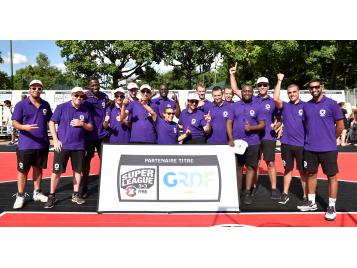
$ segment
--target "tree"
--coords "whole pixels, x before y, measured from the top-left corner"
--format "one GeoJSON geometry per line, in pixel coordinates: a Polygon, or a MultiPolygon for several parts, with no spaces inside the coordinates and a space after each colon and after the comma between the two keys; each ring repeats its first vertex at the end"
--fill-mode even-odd
{"type": "Polygon", "coordinates": [[[66,58],[65,64],[69,72],[73,72],[76,77],[83,77],[87,78],[93,76],[98,76],[103,79],[110,78],[112,82],[112,87],[116,88],[120,80],[128,79],[135,74],[139,79],[144,72],[146,67],[150,65],[153,61],[160,62],[161,53],[160,50],[162,47],[159,41],[120,41],[109,40],[85,41],[56,41],[56,43],[61,49],[61,56],[66,58]]]}
{"type": "Polygon", "coordinates": [[[5,72],[0,71],[0,89],[3,90],[7,89],[11,89],[11,82],[8,76],[5,72]]]}
{"type": "Polygon", "coordinates": [[[45,53],[39,52],[38,57],[37,55],[36,60],[37,66],[41,69],[48,69],[50,66],[50,62],[48,57],[45,53]]]}
{"type": "Polygon", "coordinates": [[[207,72],[211,70],[211,65],[219,53],[219,41],[212,41],[194,40],[190,41],[186,40],[181,40],[179,41],[165,41],[164,43],[165,45],[163,50],[164,52],[164,60],[167,65],[174,66],[174,73],[178,76],[182,76],[187,80],[186,88],[191,89],[193,88],[193,83],[199,75],[207,72]]]}

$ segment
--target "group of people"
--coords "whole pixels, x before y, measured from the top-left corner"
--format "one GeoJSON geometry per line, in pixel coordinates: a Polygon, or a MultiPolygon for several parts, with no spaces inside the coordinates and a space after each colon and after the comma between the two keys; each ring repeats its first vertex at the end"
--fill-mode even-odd
{"type": "Polygon", "coordinates": [[[89,79],[88,90],[78,87],[72,88],[70,101],[58,105],[53,113],[48,103],[40,98],[43,87],[41,80],[33,80],[29,85],[29,97],[16,104],[12,117],[13,125],[20,133],[17,153],[18,171],[18,191],[14,205],[15,209],[21,208],[24,204],[27,175],[32,165],[34,174],[34,189],[33,200],[45,202],[45,208],[52,208],[56,202],[56,191],[61,175],[66,169],[67,161],[71,158],[73,173],[73,187],[72,202],[80,205],[84,203],[88,193],[88,180],[91,160],[96,149],[100,158],[102,142],[121,144],[223,144],[233,146],[236,140],[244,140],[248,145],[243,155],[236,154],[238,187],[242,195],[242,202],[246,205],[252,204],[257,190],[261,155],[267,166],[271,189],[271,198],[285,205],[289,200],[289,189],[295,162],[300,173],[303,197],[297,208],[302,211],[313,211],[318,209],[315,200],[317,170],[320,163],[329,181],[329,204],[325,216],[326,220],[334,220],[336,216],[335,206],[338,187],[336,175],[338,171],[336,138],[340,136],[343,128],[343,115],[337,103],[323,95],[323,83],[315,78],[307,84],[313,99],[306,103],[299,100],[299,87],[295,84],[288,85],[287,90],[289,101],[285,102],[280,99],[280,90],[284,75],[278,74],[273,98],[268,95],[270,85],[267,77],[259,77],[256,83],[258,95],[254,96],[253,85],[246,84],[240,89],[236,81],[237,65],[229,69],[231,86],[223,89],[217,86],[212,89],[213,102],[206,100],[206,89],[203,84],[199,84],[195,93],[189,93],[187,100],[187,107],[181,111],[177,96],[173,94],[172,99],[168,98],[169,89],[166,83],[159,86],[159,96],[156,98],[149,84],[145,84],[140,87],[132,82],[127,85],[127,94],[123,88],[114,89],[114,100],[110,100],[106,94],[102,92],[97,79],[89,79]],[[47,124],[51,133],[55,150],[51,180],[50,193],[48,197],[41,192],[42,169],[46,168],[49,143],[47,132],[47,124]],[[283,164],[285,169],[283,194],[278,190],[275,163],[275,151],[277,134],[283,128],[281,143],[283,164]],[[247,167],[245,189],[242,189],[243,167],[247,167]],[[235,94],[241,99],[236,102],[232,101],[235,94]],[[140,99],[137,95],[140,90],[140,99]]]}

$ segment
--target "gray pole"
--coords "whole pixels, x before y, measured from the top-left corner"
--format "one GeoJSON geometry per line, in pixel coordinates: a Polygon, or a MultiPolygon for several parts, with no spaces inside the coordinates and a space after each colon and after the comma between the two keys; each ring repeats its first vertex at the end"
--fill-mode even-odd
{"type": "Polygon", "coordinates": [[[10,57],[11,73],[11,86],[12,90],[14,90],[14,86],[13,73],[13,60],[12,45],[12,40],[10,40],[10,57]]]}

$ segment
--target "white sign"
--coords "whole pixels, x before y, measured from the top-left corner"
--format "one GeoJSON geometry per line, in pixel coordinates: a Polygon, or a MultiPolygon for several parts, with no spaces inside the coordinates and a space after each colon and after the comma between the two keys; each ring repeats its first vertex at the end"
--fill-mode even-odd
{"type": "Polygon", "coordinates": [[[234,212],[239,211],[239,204],[234,154],[227,145],[125,145],[103,144],[98,209],[99,213],[112,212],[215,212],[221,211],[234,212]]]}

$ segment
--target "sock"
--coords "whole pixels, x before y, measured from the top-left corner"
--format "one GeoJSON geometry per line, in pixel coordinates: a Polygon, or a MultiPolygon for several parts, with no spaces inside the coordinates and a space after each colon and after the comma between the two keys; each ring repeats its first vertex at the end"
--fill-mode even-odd
{"type": "Polygon", "coordinates": [[[79,192],[77,191],[78,192],[74,191],[73,194],[74,195],[78,195],[79,192]]]}
{"type": "Polygon", "coordinates": [[[17,195],[20,197],[24,197],[24,192],[20,192],[22,193],[18,192],[17,195]]]}
{"type": "Polygon", "coordinates": [[[312,204],[315,204],[315,194],[308,194],[308,200],[312,202],[312,204]]]}
{"type": "Polygon", "coordinates": [[[331,206],[335,207],[336,199],[337,198],[333,198],[329,197],[329,206],[331,206]]]}

